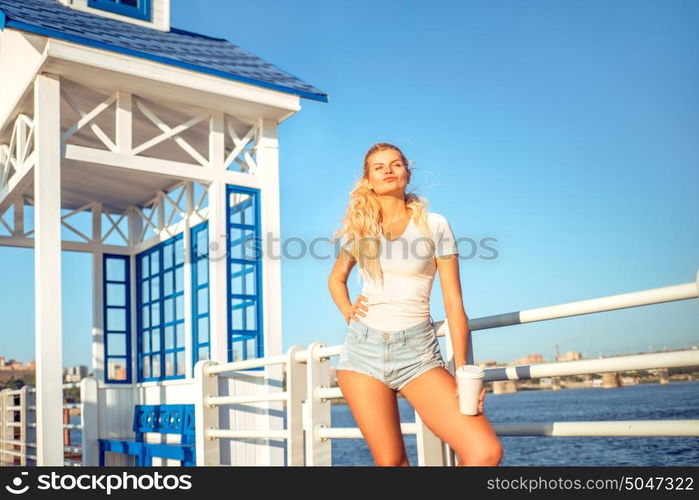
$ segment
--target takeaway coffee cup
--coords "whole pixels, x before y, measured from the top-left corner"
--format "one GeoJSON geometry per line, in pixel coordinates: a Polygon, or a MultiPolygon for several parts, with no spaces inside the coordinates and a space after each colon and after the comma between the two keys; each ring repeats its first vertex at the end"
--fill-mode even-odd
{"type": "Polygon", "coordinates": [[[485,373],[482,369],[475,365],[463,365],[456,369],[456,376],[459,404],[459,409],[462,414],[471,415],[477,415],[478,405],[479,395],[481,391],[485,373]]]}

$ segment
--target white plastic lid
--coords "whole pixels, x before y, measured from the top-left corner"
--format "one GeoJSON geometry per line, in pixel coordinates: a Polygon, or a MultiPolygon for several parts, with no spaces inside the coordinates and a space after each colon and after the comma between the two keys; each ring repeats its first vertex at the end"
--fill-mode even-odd
{"type": "Polygon", "coordinates": [[[456,371],[457,376],[468,378],[483,378],[485,374],[485,371],[479,367],[475,365],[463,365],[458,367],[456,371]]]}

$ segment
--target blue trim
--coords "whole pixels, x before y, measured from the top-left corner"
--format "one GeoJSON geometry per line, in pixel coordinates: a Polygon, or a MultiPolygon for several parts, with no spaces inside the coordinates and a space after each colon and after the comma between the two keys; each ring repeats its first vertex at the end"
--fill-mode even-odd
{"type": "Polygon", "coordinates": [[[111,12],[121,15],[147,21],[152,21],[151,4],[151,0],[137,0],[137,6],[133,6],[122,4],[123,0],[88,0],[88,7],[111,12]]]}
{"type": "MultiPolygon", "coordinates": [[[[227,247],[227,292],[228,304],[227,309],[228,321],[227,358],[229,362],[233,360],[233,334],[244,337],[241,343],[252,338],[256,339],[256,352],[253,357],[262,357],[264,353],[264,340],[263,335],[264,329],[262,309],[262,258],[259,244],[261,243],[261,224],[260,190],[246,187],[228,185],[226,197],[227,247]],[[233,258],[231,250],[232,238],[232,229],[252,229],[254,233],[254,240],[259,243],[256,247],[256,259],[241,259],[233,258]],[[254,266],[256,294],[232,294],[231,290],[233,277],[231,269],[233,263],[242,263],[254,266]],[[240,299],[253,299],[241,305],[255,302],[255,320],[256,326],[254,330],[235,328],[232,322],[233,298],[240,299]],[[255,206],[255,220],[251,225],[248,220],[243,223],[235,223],[231,222],[233,212],[231,207],[230,196],[235,193],[251,194],[251,201],[255,206]]],[[[244,345],[241,359],[248,359],[252,357],[244,345]]],[[[262,371],[265,367],[257,367],[246,369],[253,371],[262,371]]],[[[246,204],[239,208],[240,211],[250,205],[246,204]]]]}
{"type": "Polygon", "coordinates": [[[132,380],[132,360],[131,355],[132,347],[131,320],[131,291],[130,268],[130,257],[125,255],[103,254],[102,267],[102,286],[104,346],[104,383],[125,384],[130,384],[132,380]],[[126,378],[122,380],[109,378],[109,359],[123,359],[126,367],[126,378]],[[107,274],[107,260],[118,260],[123,262],[124,268],[124,280],[110,280],[107,274]],[[126,338],[125,355],[110,355],[109,350],[109,337],[123,334],[126,338]],[[115,329],[109,326],[109,309],[125,309],[125,324],[124,329],[115,329]],[[117,305],[111,304],[108,294],[108,284],[124,286],[124,305],[117,305]]]}
{"type": "Polygon", "coordinates": [[[198,263],[202,260],[208,261],[208,220],[191,228],[191,251],[190,258],[192,273],[192,374],[194,377],[194,367],[199,360],[199,349],[204,347],[208,348],[208,353],[206,358],[210,360],[210,285],[210,270],[207,274],[207,279],[205,283],[199,284],[198,269],[198,263]],[[198,302],[199,290],[207,289],[207,305],[205,313],[199,313],[199,304],[198,302]],[[199,320],[207,317],[209,329],[206,333],[207,342],[200,342],[199,320]],[[206,230],[206,236],[207,246],[202,253],[198,247],[198,234],[206,230]]]}
{"type": "Polygon", "coordinates": [[[317,94],[296,89],[218,70],[149,53],[126,48],[64,33],[56,30],[39,27],[12,20],[8,20],[6,26],[42,35],[73,42],[88,46],[120,53],[167,64],[178,67],[209,74],[232,80],[239,81],[295,95],[320,102],[328,102],[328,94],[317,94]]]}
{"type": "Polygon", "coordinates": [[[6,16],[4,12],[2,11],[0,11],[0,31],[4,30],[5,25],[6,21],[6,16]]]}
{"type": "Polygon", "coordinates": [[[184,330],[184,316],[187,312],[183,308],[181,312],[182,318],[177,317],[177,297],[184,297],[184,282],[179,283],[177,279],[177,269],[182,268],[182,280],[184,276],[184,250],[182,250],[181,261],[178,263],[176,250],[178,241],[183,241],[183,232],[142,252],[136,256],[137,292],[137,357],[138,363],[137,378],[139,382],[178,379],[185,378],[186,373],[184,367],[178,375],[178,353],[183,353],[182,362],[186,365],[184,358],[184,337],[182,346],[177,343],[177,329],[179,325],[184,330]],[[157,356],[159,363],[158,373],[154,375],[151,363],[148,377],[144,377],[144,359],[145,355],[150,359],[157,356]],[[173,358],[173,375],[166,375],[166,354],[171,354],[173,358]],[[172,272],[172,289],[169,294],[165,294],[165,276],[168,272],[172,272]],[[166,348],[165,332],[168,327],[172,329],[173,338],[172,347],[166,348]],[[158,320],[155,326],[150,313],[152,304],[158,304],[158,320]],[[165,269],[164,262],[164,247],[172,252],[171,258],[172,262],[165,269]],[[171,321],[166,321],[166,309],[165,304],[168,300],[172,301],[172,317],[171,321]],[[158,278],[158,295],[155,300],[152,296],[152,278],[158,278]],[[148,328],[143,328],[143,307],[149,308],[149,318],[148,328]],[[148,331],[150,338],[148,351],[144,352],[143,335],[144,330],[148,331]],[[154,272],[151,268],[151,254],[157,254],[157,260],[158,270],[154,272]],[[147,281],[149,286],[148,301],[143,302],[143,284],[147,281]],[[149,260],[148,277],[142,275],[143,260],[149,260]],[[153,351],[153,332],[157,332],[158,349],[153,351]]]}

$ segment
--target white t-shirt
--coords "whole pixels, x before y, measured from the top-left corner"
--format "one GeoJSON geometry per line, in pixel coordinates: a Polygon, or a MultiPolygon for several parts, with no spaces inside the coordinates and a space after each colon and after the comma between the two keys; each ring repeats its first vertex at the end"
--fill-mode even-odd
{"type": "MultiPolygon", "coordinates": [[[[392,241],[381,237],[381,248],[380,261],[383,272],[383,284],[368,277],[364,270],[360,269],[363,285],[361,294],[368,299],[360,303],[368,307],[367,311],[361,310],[366,316],[357,315],[361,321],[370,327],[385,331],[393,331],[402,330],[420,323],[430,318],[429,298],[437,267],[435,257],[430,254],[430,249],[424,236],[412,217],[402,236],[392,241]]],[[[427,220],[434,236],[435,256],[458,254],[458,250],[453,232],[446,218],[439,213],[427,212],[427,220]]],[[[346,239],[342,247],[347,248],[346,239]]]]}

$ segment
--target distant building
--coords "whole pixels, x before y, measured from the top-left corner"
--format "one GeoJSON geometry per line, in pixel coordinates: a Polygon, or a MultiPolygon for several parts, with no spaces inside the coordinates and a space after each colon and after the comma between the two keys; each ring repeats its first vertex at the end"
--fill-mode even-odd
{"type": "Polygon", "coordinates": [[[78,365],[68,368],[64,372],[64,378],[65,382],[78,382],[87,376],[88,372],[87,366],[83,365],[78,365]]]}
{"type": "Polygon", "coordinates": [[[534,354],[531,354],[519,359],[515,360],[512,364],[517,365],[523,365],[539,363],[543,363],[544,361],[543,356],[538,353],[534,354]]]}
{"type": "Polygon", "coordinates": [[[31,361],[27,366],[20,362],[10,358],[9,360],[5,357],[0,357],[0,383],[3,383],[10,379],[21,379],[30,376],[34,376],[35,372],[35,362],[31,361]]]}
{"type": "Polygon", "coordinates": [[[556,361],[568,361],[581,360],[582,358],[582,353],[577,351],[569,351],[565,353],[566,354],[556,356],[556,361]]]}

